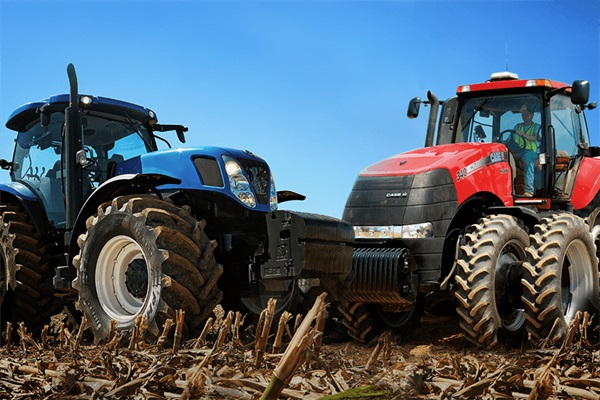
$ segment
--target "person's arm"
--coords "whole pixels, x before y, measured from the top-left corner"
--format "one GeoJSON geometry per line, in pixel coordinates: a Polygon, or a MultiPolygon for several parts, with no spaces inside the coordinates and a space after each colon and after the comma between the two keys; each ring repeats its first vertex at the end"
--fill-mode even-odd
{"type": "Polygon", "coordinates": [[[517,134],[522,137],[531,142],[537,142],[538,140],[538,133],[530,134],[526,134],[523,132],[519,130],[517,130],[517,134]]]}

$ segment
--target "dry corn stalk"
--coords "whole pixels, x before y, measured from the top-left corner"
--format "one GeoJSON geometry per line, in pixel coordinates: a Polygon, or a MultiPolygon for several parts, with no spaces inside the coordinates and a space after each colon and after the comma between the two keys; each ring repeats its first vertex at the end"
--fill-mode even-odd
{"type": "Polygon", "coordinates": [[[211,317],[209,318],[208,318],[202,331],[193,348],[196,349],[205,344],[206,342],[206,338],[213,325],[213,318],[211,317]]]}
{"type": "Polygon", "coordinates": [[[234,313],[230,310],[227,314],[225,321],[223,323],[216,342],[215,345],[216,348],[221,348],[224,343],[225,339],[231,328],[232,322],[234,317],[234,313]]]}
{"type": "Polygon", "coordinates": [[[288,321],[291,317],[291,313],[284,311],[281,315],[278,324],[278,329],[275,338],[273,346],[273,353],[279,353],[284,333],[286,329],[288,321]]]}
{"type": "Polygon", "coordinates": [[[270,331],[271,326],[274,316],[276,304],[276,300],[271,297],[268,301],[266,309],[261,312],[261,317],[264,312],[264,321],[262,326],[259,326],[260,330],[260,336],[256,338],[255,350],[255,354],[256,360],[255,365],[258,369],[262,363],[263,357],[266,347],[268,338],[270,331]]]}
{"type": "Polygon", "coordinates": [[[564,350],[571,345],[575,333],[579,330],[582,317],[581,312],[577,312],[570,325],[568,333],[560,348],[555,353],[550,361],[549,361],[535,381],[535,384],[528,398],[530,400],[543,400],[549,398],[553,392],[553,382],[552,375],[553,377],[552,369],[559,360],[559,357],[564,350]]]}
{"type": "Polygon", "coordinates": [[[240,332],[240,328],[243,322],[243,320],[241,312],[237,311],[235,315],[235,322],[234,322],[232,335],[234,340],[239,341],[240,337],[239,332],[240,332]]]}
{"type": "Polygon", "coordinates": [[[85,316],[82,316],[81,322],[79,328],[73,347],[73,352],[77,352],[83,338],[83,333],[87,327],[87,320],[85,316]]]}
{"type": "Polygon", "coordinates": [[[323,333],[327,316],[327,308],[325,304],[321,310],[316,319],[315,328],[317,332],[313,349],[314,353],[318,358],[323,342],[323,333]]]}
{"type": "Polygon", "coordinates": [[[47,349],[48,347],[47,348],[49,333],[49,325],[44,325],[44,327],[42,330],[41,335],[42,347],[43,349],[47,349]]]}
{"type": "Polygon", "coordinates": [[[163,326],[163,330],[161,335],[157,340],[157,346],[160,350],[161,349],[163,348],[166,342],[171,329],[174,321],[170,318],[168,318],[165,322],[163,326]]]}
{"type": "Polygon", "coordinates": [[[174,354],[178,353],[182,337],[183,327],[184,325],[185,311],[180,309],[176,311],[176,326],[175,330],[173,347],[172,349],[174,354]]]}
{"type": "Polygon", "coordinates": [[[307,351],[309,347],[313,342],[316,330],[312,328],[312,324],[325,307],[325,298],[327,294],[325,292],[318,296],[313,306],[304,319],[296,331],[282,358],[274,371],[273,376],[267,388],[263,394],[260,400],[272,400],[277,398],[285,386],[291,379],[294,373],[305,361],[307,351]]]}

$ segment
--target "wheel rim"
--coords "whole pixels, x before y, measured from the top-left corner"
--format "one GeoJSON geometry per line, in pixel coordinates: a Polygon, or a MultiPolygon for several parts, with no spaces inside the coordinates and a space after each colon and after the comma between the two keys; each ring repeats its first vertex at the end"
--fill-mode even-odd
{"type": "Polygon", "coordinates": [[[522,327],[525,322],[525,312],[520,300],[521,294],[521,261],[526,257],[523,248],[518,243],[511,241],[504,246],[499,256],[496,264],[495,279],[495,297],[496,307],[504,329],[512,332],[517,331],[522,327]]]}
{"type": "Polygon", "coordinates": [[[588,272],[588,267],[590,260],[590,256],[584,242],[577,240],[569,244],[565,252],[565,256],[562,263],[561,282],[561,301],[566,321],[569,324],[578,310],[586,310],[590,294],[593,290],[593,283],[588,272]]]}
{"type": "Polygon", "coordinates": [[[99,254],[95,276],[95,285],[100,304],[109,317],[121,323],[133,320],[142,308],[147,296],[148,280],[147,267],[145,275],[146,279],[145,286],[140,282],[144,275],[142,271],[147,265],[141,248],[131,237],[120,235],[112,238],[105,243],[99,254]],[[133,278],[135,282],[131,283],[133,278]]]}

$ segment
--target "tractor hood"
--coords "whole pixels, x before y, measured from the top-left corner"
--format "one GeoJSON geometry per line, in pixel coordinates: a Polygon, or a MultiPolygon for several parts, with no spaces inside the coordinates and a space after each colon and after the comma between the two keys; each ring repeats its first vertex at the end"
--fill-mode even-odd
{"type": "Polygon", "coordinates": [[[116,175],[129,174],[159,174],[178,179],[180,183],[161,186],[161,190],[184,190],[210,192],[217,193],[237,199],[247,197],[251,192],[256,200],[256,205],[248,208],[258,211],[270,211],[275,208],[277,204],[271,204],[272,197],[276,195],[274,184],[268,164],[261,158],[256,156],[251,151],[208,146],[176,149],[152,152],[122,161],[116,167],[116,175]]]}
{"type": "Polygon", "coordinates": [[[502,161],[507,161],[507,150],[504,145],[493,143],[460,143],[428,147],[410,151],[396,155],[365,168],[360,172],[360,176],[396,176],[415,175],[438,169],[447,169],[457,181],[487,165],[502,161]]]}

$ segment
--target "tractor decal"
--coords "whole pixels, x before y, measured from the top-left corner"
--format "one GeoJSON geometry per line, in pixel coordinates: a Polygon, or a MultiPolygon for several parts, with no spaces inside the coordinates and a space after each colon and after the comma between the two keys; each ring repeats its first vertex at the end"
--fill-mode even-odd
{"type": "Polygon", "coordinates": [[[508,158],[508,153],[499,151],[497,152],[492,152],[487,156],[459,170],[456,175],[456,180],[458,181],[487,166],[500,162],[506,162],[508,158]]]}

